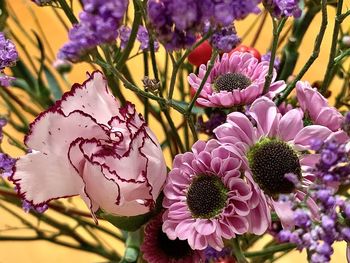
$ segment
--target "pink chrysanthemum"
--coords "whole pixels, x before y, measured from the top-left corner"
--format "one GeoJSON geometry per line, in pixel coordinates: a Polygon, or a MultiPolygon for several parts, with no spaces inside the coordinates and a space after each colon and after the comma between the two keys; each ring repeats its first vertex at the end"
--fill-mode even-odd
{"type": "Polygon", "coordinates": [[[187,240],[192,249],[202,250],[210,246],[219,251],[224,247],[223,239],[229,239],[247,232],[262,234],[266,229],[270,220],[265,197],[258,194],[250,181],[240,178],[241,161],[235,153],[226,149],[216,140],[211,140],[207,142],[197,141],[192,148],[192,152],[177,155],[174,160],[173,170],[169,173],[164,191],[164,196],[163,206],[167,209],[163,216],[163,231],[172,239],[187,240]]]}
{"type": "Polygon", "coordinates": [[[162,230],[162,213],[154,218],[149,222],[145,228],[145,232],[144,239],[141,249],[143,254],[143,258],[149,263],[192,263],[201,261],[201,255],[199,251],[192,250],[186,241],[181,240],[177,239],[171,241],[167,236],[162,230]]]}
{"type": "MultiPolygon", "coordinates": [[[[255,181],[267,198],[269,205],[273,208],[280,218],[284,227],[292,226],[293,214],[290,208],[290,203],[278,201],[279,194],[284,194],[295,193],[296,198],[302,200],[306,194],[295,190],[295,184],[287,177],[292,175],[306,188],[312,181],[314,176],[311,169],[319,159],[319,155],[306,153],[312,146],[312,140],[319,140],[324,141],[332,138],[345,139],[345,134],[342,132],[333,133],[329,128],[318,125],[303,126],[303,113],[298,109],[293,109],[282,115],[278,110],[273,101],[265,97],[256,100],[252,105],[249,112],[250,119],[242,113],[238,112],[233,112],[227,116],[227,122],[214,130],[214,132],[220,142],[227,147],[231,146],[235,151],[239,150],[241,153],[243,166],[246,170],[246,176],[255,181]]],[[[314,202],[309,198],[308,203],[311,209],[315,210],[315,217],[317,208],[314,202]]]]}
{"type": "MultiPolygon", "coordinates": [[[[268,71],[269,66],[269,62],[266,61],[260,62],[250,53],[235,52],[230,55],[228,54],[224,54],[221,59],[217,60],[197,100],[197,104],[208,107],[230,107],[240,105],[250,104],[263,93],[263,89],[265,81],[265,77],[268,71]]],[[[207,70],[206,66],[202,64],[199,69],[198,76],[193,73],[190,74],[187,81],[196,92],[199,88],[207,70]]],[[[284,89],[285,85],[284,81],[273,82],[276,78],[276,72],[274,69],[272,81],[268,94],[265,94],[269,97],[274,97],[276,94],[284,89]]]]}
{"type": "Polygon", "coordinates": [[[344,118],[341,113],[338,112],[336,108],[330,107],[327,100],[318,92],[316,88],[312,88],[308,82],[299,81],[296,85],[297,96],[299,104],[303,111],[304,111],[314,124],[317,124],[325,126],[334,131],[338,130],[343,122],[344,118]]]}

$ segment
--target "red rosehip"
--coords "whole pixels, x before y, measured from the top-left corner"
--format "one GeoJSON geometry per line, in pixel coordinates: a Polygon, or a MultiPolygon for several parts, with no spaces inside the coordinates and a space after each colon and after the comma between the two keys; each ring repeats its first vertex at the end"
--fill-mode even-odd
{"type": "Polygon", "coordinates": [[[209,42],[207,41],[205,41],[197,47],[191,52],[190,53],[188,57],[188,61],[193,65],[198,67],[202,64],[206,64],[210,59],[212,54],[212,48],[209,42]]]}
{"type": "Polygon", "coordinates": [[[233,52],[237,51],[251,53],[254,57],[258,59],[259,63],[261,60],[261,55],[258,50],[252,47],[249,47],[244,45],[240,45],[238,46],[234,49],[232,51],[231,50],[229,54],[230,56],[233,52]]]}

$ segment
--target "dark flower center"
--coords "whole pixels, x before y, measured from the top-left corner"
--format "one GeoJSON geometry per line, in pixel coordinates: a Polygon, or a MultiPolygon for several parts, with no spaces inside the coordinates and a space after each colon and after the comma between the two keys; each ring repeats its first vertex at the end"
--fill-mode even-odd
{"type": "Polygon", "coordinates": [[[251,80],[247,77],[244,75],[240,73],[227,73],[217,78],[214,83],[214,89],[218,92],[223,91],[227,91],[231,92],[236,89],[241,90],[245,89],[247,87],[251,84],[251,80]]]}
{"type": "Polygon", "coordinates": [[[227,194],[228,190],[222,182],[217,176],[205,175],[200,175],[194,178],[188,190],[187,195],[187,204],[191,212],[193,217],[198,218],[204,218],[208,219],[212,218],[216,216],[221,212],[225,205],[227,198],[227,194]]]}
{"type": "Polygon", "coordinates": [[[158,234],[158,247],[171,259],[180,260],[178,259],[186,258],[186,257],[191,255],[192,251],[187,241],[185,240],[181,240],[177,239],[173,240],[170,240],[167,236],[162,230],[161,227],[158,234]]]}
{"type": "Polygon", "coordinates": [[[301,168],[298,156],[294,150],[285,142],[275,139],[271,139],[265,138],[252,147],[248,154],[248,159],[250,168],[253,174],[254,179],[265,193],[275,198],[279,194],[285,194],[290,193],[295,189],[295,185],[285,177],[286,174],[291,173],[296,175],[299,180],[301,180],[301,168]]]}

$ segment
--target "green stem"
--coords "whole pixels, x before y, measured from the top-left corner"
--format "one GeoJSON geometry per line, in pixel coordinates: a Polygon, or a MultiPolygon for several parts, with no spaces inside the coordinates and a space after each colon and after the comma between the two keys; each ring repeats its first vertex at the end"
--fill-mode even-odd
{"type": "Polygon", "coordinates": [[[280,97],[276,99],[276,105],[278,106],[285,100],[295,87],[296,83],[300,80],[318,57],[320,52],[320,49],[324,36],[327,26],[327,0],[321,0],[322,19],[321,24],[320,31],[316,38],[313,51],[312,54],[304,66],[291,83],[289,83],[283,93],[280,97]]]}
{"type": "Polygon", "coordinates": [[[268,73],[265,78],[265,82],[263,92],[263,94],[267,93],[269,90],[270,85],[272,81],[274,66],[275,59],[278,46],[278,42],[280,34],[287,20],[287,17],[283,17],[279,22],[278,25],[273,17],[272,16],[273,30],[273,39],[271,51],[271,57],[270,59],[268,73]]]}
{"type": "Polygon", "coordinates": [[[350,48],[349,48],[338,56],[334,58],[333,65],[336,65],[340,63],[345,57],[350,56],[350,48]]]}
{"type": "Polygon", "coordinates": [[[23,146],[22,142],[21,142],[8,133],[4,130],[2,130],[2,133],[6,136],[11,140],[12,144],[21,150],[25,153],[27,153],[27,151],[26,147],[23,146]]]}
{"type": "Polygon", "coordinates": [[[133,0],[135,12],[134,10],[134,16],[132,28],[131,30],[129,39],[127,45],[123,51],[121,56],[117,63],[117,68],[120,69],[122,68],[127,60],[134,45],[138,30],[142,20],[142,14],[140,10],[140,8],[138,4],[137,5],[135,0],[134,1],[133,0]]]}
{"type": "Polygon", "coordinates": [[[61,7],[65,13],[67,17],[71,23],[73,25],[78,23],[78,21],[73,12],[65,0],[58,0],[58,3],[59,1],[61,7]]]}
{"type": "Polygon", "coordinates": [[[184,61],[189,55],[192,51],[200,45],[210,37],[212,33],[210,31],[202,37],[198,42],[196,42],[193,46],[186,50],[182,57],[176,62],[172,60],[173,64],[173,68],[170,82],[168,98],[170,100],[172,99],[175,87],[176,79],[179,68],[181,67],[184,61]]]}
{"type": "Polygon", "coordinates": [[[334,59],[336,55],[337,46],[338,38],[341,22],[342,21],[338,18],[341,14],[343,5],[343,0],[338,0],[337,7],[337,9],[335,18],[335,22],[333,30],[332,42],[329,57],[328,63],[323,83],[320,91],[323,95],[326,92],[331,82],[332,76],[332,72],[334,68],[334,59]]]}
{"type": "Polygon", "coordinates": [[[192,110],[199,95],[204,87],[205,84],[214,66],[215,60],[218,55],[218,51],[216,50],[214,50],[212,54],[211,58],[207,67],[207,68],[206,72],[198,89],[192,99],[189,105],[186,110],[187,114],[190,114],[192,110]]]}
{"type": "Polygon", "coordinates": [[[240,246],[238,238],[236,238],[232,240],[232,247],[234,255],[236,258],[238,263],[248,263],[248,262],[245,257],[245,256],[242,251],[240,246]]]}
{"type": "Polygon", "coordinates": [[[286,244],[274,245],[276,246],[264,248],[264,250],[252,252],[246,252],[244,253],[245,257],[256,257],[270,255],[275,253],[295,248],[296,246],[295,244],[287,243],[286,244]]]}
{"type": "Polygon", "coordinates": [[[308,28],[313,20],[317,14],[321,9],[319,5],[310,3],[312,6],[308,7],[307,11],[298,20],[294,20],[293,32],[291,37],[290,37],[288,42],[284,48],[283,57],[282,55],[281,63],[282,69],[277,79],[281,79],[286,80],[293,72],[295,67],[298,56],[298,50],[308,28]]]}

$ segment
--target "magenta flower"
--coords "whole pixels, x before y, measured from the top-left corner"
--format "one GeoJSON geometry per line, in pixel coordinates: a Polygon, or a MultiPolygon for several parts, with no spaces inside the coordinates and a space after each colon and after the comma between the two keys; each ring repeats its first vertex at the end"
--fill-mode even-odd
{"type": "MultiPolygon", "coordinates": [[[[279,216],[284,227],[290,227],[293,223],[293,215],[290,202],[279,202],[278,197],[282,194],[294,193],[296,198],[300,200],[304,199],[305,193],[297,190],[291,176],[294,175],[296,182],[302,184],[306,190],[308,186],[314,179],[314,175],[311,168],[319,161],[319,155],[315,154],[307,154],[307,152],[312,146],[312,141],[318,140],[322,141],[329,140],[333,138],[347,138],[344,132],[333,133],[329,128],[318,125],[303,126],[303,113],[298,109],[293,109],[287,112],[282,116],[273,101],[265,97],[261,97],[254,102],[251,107],[249,113],[251,120],[245,115],[239,112],[233,112],[227,116],[227,122],[214,130],[214,132],[220,142],[228,147],[232,147],[236,151],[240,151],[242,160],[242,166],[246,171],[246,175],[250,180],[254,180],[265,195],[269,204],[279,216]]],[[[311,210],[315,212],[314,216],[317,216],[317,208],[313,200],[309,198],[308,203],[311,210]]]]}
{"type": "Polygon", "coordinates": [[[297,98],[301,108],[304,111],[314,124],[317,124],[325,126],[334,131],[338,130],[343,122],[344,118],[341,113],[338,112],[336,108],[330,107],[327,100],[318,92],[316,88],[312,88],[308,82],[298,81],[296,85],[297,94],[297,98]]]}
{"type": "Polygon", "coordinates": [[[202,256],[200,252],[195,250],[192,250],[186,241],[177,239],[171,241],[167,236],[162,230],[162,212],[154,218],[149,222],[145,228],[144,239],[141,248],[143,254],[143,258],[149,263],[185,263],[202,262],[201,260],[202,256]]]}
{"type": "Polygon", "coordinates": [[[169,174],[164,189],[164,196],[163,207],[168,208],[163,216],[163,230],[172,241],[177,238],[181,240],[187,240],[192,249],[202,250],[209,246],[220,251],[224,246],[223,239],[229,239],[247,232],[262,234],[269,225],[269,213],[264,195],[259,194],[250,181],[241,178],[241,161],[237,155],[219,144],[218,140],[211,140],[207,142],[197,141],[192,148],[192,152],[177,155],[174,160],[172,170],[169,174]]]}
{"type": "Polygon", "coordinates": [[[17,190],[23,199],[36,208],[54,199],[80,195],[90,209],[93,216],[99,208],[111,214],[129,216],[146,213],[152,208],[160,192],[166,177],[166,167],[160,146],[151,130],[147,127],[142,117],[136,113],[134,105],[129,103],[122,108],[108,90],[105,80],[100,72],[94,72],[83,85],[75,84],[70,92],[65,93],[62,99],[46,111],[40,114],[30,126],[30,130],[25,140],[26,145],[33,150],[28,154],[19,158],[10,178],[16,185],[17,190]]]}
{"type": "MultiPolygon", "coordinates": [[[[265,81],[265,77],[268,71],[269,66],[269,62],[266,61],[260,62],[250,53],[235,52],[230,55],[224,54],[221,59],[217,60],[197,100],[197,103],[203,106],[210,107],[221,107],[228,108],[233,106],[249,104],[253,102],[257,98],[262,95],[265,81]]],[[[201,84],[208,67],[202,64],[199,69],[198,75],[191,73],[188,77],[188,81],[192,88],[197,91],[201,84]]],[[[275,69],[273,73],[272,83],[267,96],[274,97],[276,94],[284,89],[285,85],[283,81],[274,82],[277,75],[275,69]]]]}

